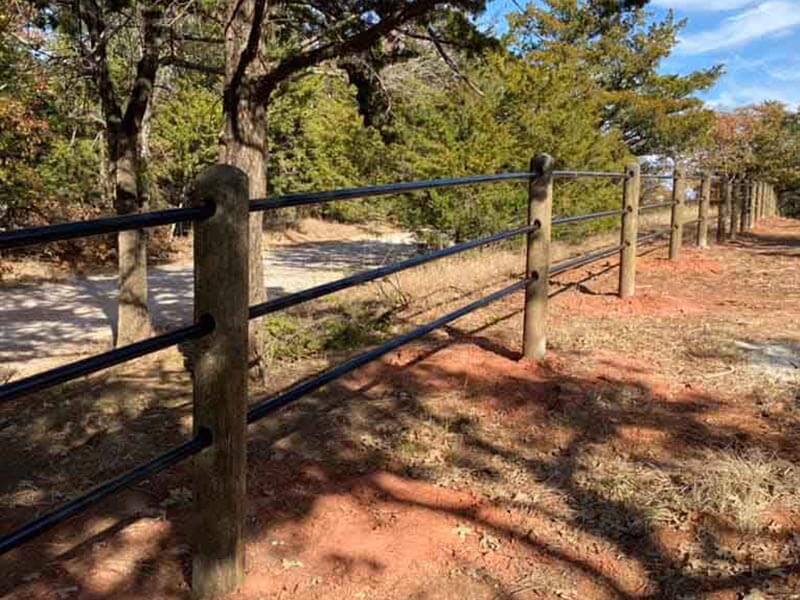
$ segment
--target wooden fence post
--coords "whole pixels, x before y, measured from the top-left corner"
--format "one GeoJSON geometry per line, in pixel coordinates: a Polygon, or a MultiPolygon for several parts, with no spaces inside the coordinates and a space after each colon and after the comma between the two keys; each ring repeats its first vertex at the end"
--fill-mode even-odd
{"type": "Polygon", "coordinates": [[[708,248],[708,222],[711,194],[711,173],[706,171],[703,175],[701,185],[701,196],[698,209],[698,219],[699,217],[697,236],[697,245],[701,248],[708,248]]]}
{"type": "Polygon", "coordinates": [[[753,225],[755,226],[760,219],[761,215],[761,207],[763,199],[763,184],[760,180],[756,183],[755,198],[753,209],[753,225]]]}
{"type": "Polygon", "coordinates": [[[768,189],[768,197],[766,209],[767,213],[767,217],[773,217],[773,206],[774,190],[772,184],[769,184],[768,189]]]}
{"type": "Polygon", "coordinates": [[[742,195],[742,183],[740,180],[736,179],[732,184],[733,199],[732,208],[730,215],[730,227],[729,240],[735,240],[740,227],[742,195]]]}
{"type": "Polygon", "coordinates": [[[750,196],[750,200],[748,206],[748,213],[747,228],[750,229],[755,225],[755,210],[757,199],[758,182],[753,181],[751,185],[750,196]]]}
{"type": "Polygon", "coordinates": [[[623,209],[621,235],[621,243],[623,247],[620,253],[619,286],[619,296],[623,298],[632,297],[635,293],[635,285],[638,227],[640,186],[640,165],[637,161],[630,164],[626,169],[623,192],[623,209]]]}
{"type": "Polygon", "coordinates": [[[743,232],[750,228],[750,208],[752,200],[753,183],[748,180],[745,185],[743,200],[743,214],[741,220],[741,231],[743,232]]]}
{"type": "Polygon", "coordinates": [[[778,194],[776,189],[773,184],[770,189],[771,193],[770,214],[771,217],[778,217],[778,212],[777,208],[778,204],[778,194]]]}
{"type": "Polygon", "coordinates": [[[529,225],[537,225],[537,229],[527,234],[526,277],[530,280],[526,288],[523,331],[523,356],[528,359],[539,360],[544,358],[546,351],[546,327],[547,313],[553,190],[553,158],[546,154],[541,154],[531,159],[530,170],[528,221],[529,225]]]}
{"type": "Polygon", "coordinates": [[[683,235],[683,227],[686,185],[683,166],[676,164],[673,179],[673,184],[671,222],[671,230],[669,250],[669,259],[674,261],[679,258],[683,235]]]}
{"type": "Polygon", "coordinates": [[[721,179],[721,186],[718,209],[717,222],[717,242],[722,243],[727,239],[726,230],[730,217],[732,201],[732,180],[728,177],[724,175],[721,179]]]}
{"type": "Polygon", "coordinates": [[[199,342],[194,350],[193,381],[195,432],[206,428],[212,435],[212,445],[195,458],[192,589],[195,598],[212,598],[235,590],[244,578],[244,545],[243,532],[245,515],[248,312],[248,213],[248,179],[244,172],[232,166],[216,165],[203,172],[196,181],[192,197],[193,204],[212,202],[216,208],[213,217],[197,223],[194,236],[195,286],[195,318],[212,317],[215,324],[214,332],[199,342]]]}

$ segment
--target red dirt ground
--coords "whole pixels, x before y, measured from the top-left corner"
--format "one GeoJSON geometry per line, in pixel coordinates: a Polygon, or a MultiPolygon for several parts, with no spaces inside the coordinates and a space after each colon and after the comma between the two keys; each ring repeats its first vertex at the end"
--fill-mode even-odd
{"type": "MultiPolygon", "coordinates": [[[[459,322],[436,342],[406,348],[346,378],[323,395],[283,414],[281,421],[257,430],[251,443],[248,482],[247,581],[231,600],[294,598],[358,599],[695,598],[799,598],[800,514],[794,507],[774,506],[768,528],[745,535],[715,515],[691,512],[678,523],[643,524],[640,507],[585,486],[581,477],[587,461],[618,457],[659,465],[682,460],[703,449],[753,444],[797,464],[797,416],[791,403],[756,405],[758,385],[743,394],[724,385],[728,359],[698,346],[697,338],[676,337],[742,322],[736,335],[800,341],[800,307],[786,302],[787,289],[770,280],[770,273],[793,268],[789,294],[800,291],[797,270],[800,223],[773,219],[739,242],[703,251],[687,248],[680,262],[665,261],[662,250],[639,258],[639,295],[624,302],[613,296],[617,270],[591,278],[604,264],[558,278],[552,303],[553,353],[543,365],[518,360],[519,297],[459,322]]],[[[189,598],[189,507],[184,496],[191,482],[188,468],[180,467],[130,491],[9,555],[2,565],[4,599],[189,598]]],[[[0,517],[5,531],[17,516],[0,517]]]]}

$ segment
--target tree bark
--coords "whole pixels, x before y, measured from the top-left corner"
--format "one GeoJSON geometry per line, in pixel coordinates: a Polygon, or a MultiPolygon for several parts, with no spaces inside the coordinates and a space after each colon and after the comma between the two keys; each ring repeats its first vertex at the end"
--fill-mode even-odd
{"type": "MultiPolygon", "coordinates": [[[[265,6],[264,0],[234,0],[230,5],[225,41],[225,87],[223,100],[224,124],[220,142],[220,163],[237,167],[247,174],[249,181],[249,196],[251,200],[265,198],[267,193],[266,156],[267,98],[256,96],[253,83],[253,78],[264,70],[258,59],[265,6]]],[[[263,213],[252,213],[249,218],[249,305],[261,303],[266,300],[263,260],[263,213]]],[[[266,375],[263,354],[264,337],[260,318],[250,322],[248,341],[248,360],[252,373],[263,380],[266,375]]]]}
{"type": "MultiPolygon", "coordinates": [[[[143,25],[142,54],[137,64],[135,79],[128,95],[124,112],[115,92],[107,53],[108,35],[105,19],[105,5],[96,3],[80,3],[78,14],[86,26],[91,46],[80,46],[91,78],[96,87],[105,121],[109,177],[113,182],[116,214],[127,214],[146,210],[148,202],[143,136],[146,130],[143,126],[150,103],[159,66],[159,53],[163,40],[163,8],[157,5],[146,7],[142,12],[143,25]]],[[[150,318],[147,301],[147,234],[144,230],[118,233],[118,318],[115,339],[117,347],[145,338],[151,334],[150,318]]]]}
{"type": "MultiPolygon", "coordinates": [[[[118,235],[118,318],[115,345],[121,346],[143,339],[152,334],[148,304],[147,259],[147,232],[143,230],[122,231],[118,235]]],[[[146,186],[141,150],[140,130],[127,133],[122,133],[117,136],[115,159],[113,163],[115,178],[115,206],[117,214],[127,214],[148,210],[147,193],[142,189],[146,186]]]]}

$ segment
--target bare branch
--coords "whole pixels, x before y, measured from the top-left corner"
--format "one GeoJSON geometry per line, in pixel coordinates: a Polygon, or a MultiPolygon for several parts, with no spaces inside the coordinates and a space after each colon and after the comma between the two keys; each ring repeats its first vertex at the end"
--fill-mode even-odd
{"type": "Polygon", "coordinates": [[[263,99],[267,98],[279,83],[291,77],[298,72],[315,65],[325,60],[346,54],[366,50],[382,37],[403,24],[425,14],[443,2],[439,0],[417,0],[396,13],[386,17],[374,25],[353,36],[337,42],[333,42],[302,53],[294,54],[283,59],[268,73],[258,78],[255,88],[257,95],[263,99]]]}

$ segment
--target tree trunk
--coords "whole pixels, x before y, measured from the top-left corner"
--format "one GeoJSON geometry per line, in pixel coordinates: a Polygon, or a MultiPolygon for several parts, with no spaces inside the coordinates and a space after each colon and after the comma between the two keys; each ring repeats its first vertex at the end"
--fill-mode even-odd
{"type": "MultiPolygon", "coordinates": [[[[122,346],[145,338],[152,334],[148,304],[147,259],[147,232],[143,230],[122,231],[118,235],[118,318],[115,345],[122,346]]],[[[141,131],[121,133],[117,136],[114,165],[115,183],[115,204],[117,214],[128,214],[147,210],[147,194],[143,191],[145,185],[143,163],[140,156],[141,146],[139,138],[141,131]]]]}
{"type": "MultiPolygon", "coordinates": [[[[146,211],[148,197],[145,165],[146,161],[142,153],[146,145],[143,138],[146,133],[145,120],[159,66],[159,54],[163,41],[163,8],[158,5],[148,7],[141,12],[143,23],[142,52],[124,112],[115,93],[107,51],[109,35],[105,21],[104,5],[88,3],[81,15],[91,42],[91,51],[84,54],[92,80],[96,86],[105,121],[109,176],[114,182],[114,202],[117,215],[146,211]]],[[[115,339],[116,346],[126,345],[149,336],[151,329],[147,300],[147,233],[143,229],[118,233],[118,318],[115,339]]]]}
{"type": "MultiPolygon", "coordinates": [[[[225,84],[223,107],[225,121],[221,139],[219,159],[221,163],[237,167],[247,174],[249,181],[249,196],[251,200],[262,199],[267,195],[266,161],[266,137],[267,117],[266,102],[255,97],[251,79],[263,69],[258,59],[259,49],[265,4],[263,0],[231,0],[225,42],[225,84]]],[[[261,303],[266,300],[263,259],[263,213],[252,213],[249,222],[249,299],[250,305],[261,303]]],[[[264,336],[260,319],[250,322],[248,358],[252,373],[263,381],[266,376],[263,351],[264,336]]]]}
{"type": "MultiPolygon", "coordinates": [[[[266,128],[266,110],[262,107],[242,101],[239,105],[237,117],[227,118],[220,151],[220,159],[222,163],[238,167],[248,175],[250,199],[263,199],[267,192],[265,144],[266,128]]],[[[263,213],[252,213],[249,218],[249,235],[250,239],[249,260],[249,300],[251,306],[266,301],[263,259],[263,213]]],[[[257,376],[265,377],[263,359],[263,336],[260,320],[255,320],[250,323],[249,342],[249,363],[257,376]]]]}

